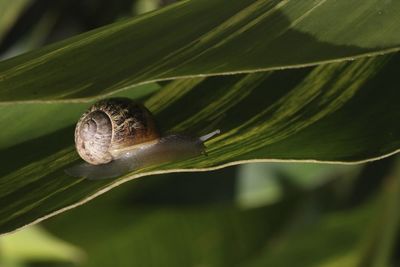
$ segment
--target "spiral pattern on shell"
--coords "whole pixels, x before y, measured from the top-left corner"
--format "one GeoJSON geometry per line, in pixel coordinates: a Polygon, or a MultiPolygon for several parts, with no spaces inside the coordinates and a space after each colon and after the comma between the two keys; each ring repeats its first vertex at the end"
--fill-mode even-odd
{"type": "Polygon", "coordinates": [[[159,138],[159,134],[152,115],[144,106],[126,98],[111,98],[97,102],[84,113],[78,122],[75,129],[75,144],[79,155],[87,162],[95,165],[107,163],[118,157],[117,151],[128,149],[139,144],[148,142],[159,138]]]}

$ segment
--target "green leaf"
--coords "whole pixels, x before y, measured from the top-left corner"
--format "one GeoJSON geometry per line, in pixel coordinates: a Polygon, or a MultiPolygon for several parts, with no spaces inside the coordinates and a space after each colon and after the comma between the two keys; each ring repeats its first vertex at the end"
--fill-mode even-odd
{"type": "MultiPolygon", "coordinates": [[[[387,207],[394,208],[394,195],[387,199],[387,190],[393,183],[388,184],[388,188],[376,190],[379,196],[357,206],[338,208],[333,192],[341,181],[348,178],[341,177],[327,184],[293,194],[286,194],[272,205],[261,206],[255,209],[240,209],[230,200],[213,199],[214,193],[220,197],[227,194],[234,174],[234,168],[228,168],[203,175],[199,173],[151,177],[129,184],[101,197],[86,205],[47,221],[45,225],[50,231],[87,250],[88,260],[83,266],[111,265],[117,257],[119,266],[250,266],[272,266],[277,267],[296,266],[300,267],[319,266],[329,267],[340,266],[347,267],[364,266],[360,260],[364,255],[365,244],[380,246],[373,237],[379,238],[382,229],[392,224],[387,207]],[[192,195],[200,196],[200,200],[193,201],[192,195]],[[376,222],[385,222],[377,227],[376,222]],[[382,221],[382,214],[387,214],[382,221]],[[100,236],[103,242],[98,242],[100,236]]],[[[398,186],[389,190],[398,197],[398,186]]],[[[369,253],[371,261],[376,257],[369,253]]],[[[398,212],[391,213],[396,217],[398,212]]],[[[380,174],[374,178],[382,178],[380,174]]]]}
{"type": "Polygon", "coordinates": [[[291,1],[241,0],[227,6],[224,0],[183,1],[161,10],[108,26],[0,63],[0,120],[4,126],[0,134],[0,159],[2,163],[0,180],[0,233],[11,231],[30,223],[37,222],[83,203],[129,180],[142,176],[165,172],[209,170],[250,161],[300,161],[354,163],[377,159],[399,151],[400,137],[397,78],[400,55],[368,57],[374,55],[397,51],[400,43],[398,16],[400,3],[393,1],[368,0],[346,1],[321,0],[291,1]],[[73,124],[86,105],[82,103],[94,101],[100,95],[112,95],[128,88],[126,94],[134,98],[147,95],[138,84],[164,79],[175,79],[146,101],[146,105],[153,111],[163,132],[188,131],[198,135],[220,128],[222,135],[206,143],[208,157],[203,156],[178,162],[161,164],[137,170],[115,180],[91,181],[69,177],[63,172],[69,165],[77,162],[78,158],[73,146],[73,124]],[[363,57],[352,62],[340,62],[284,71],[267,71],[356,58],[363,57]],[[241,73],[237,75],[210,77],[206,75],[241,73]],[[76,100],[69,103],[55,100],[76,100]],[[376,31],[378,26],[386,31],[376,31]],[[363,8],[351,8],[357,4],[363,8]]]}
{"type": "Polygon", "coordinates": [[[370,0],[341,1],[329,0],[306,0],[300,1],[280,0],[245,0],[235,1],[227,5],[225,0],[213,0],[191,1],[186,0],[148,14],[107,26],[0,63],[0,98],[3,102],[26,101],[37,101],[86,98],[110,93],[130,86],[153,81],[188,77],[251,72],[302,66],[398,51],[400,47],[399,23],[400,3],[396,1],[370,0]]]}
{"type": "Polygon", "coordinates": [[[400,162],[398,159],[396,163],[397,163],[386,179],[382,192],[382,206],[379,214],[375,217],[376,222],[373,227],[371,227],[370,233],[368,236],[367,242],[364,247],[362,260],[360,262],[360,266],[372,267],[391,266],[391,261],[395,252],[396,254],[396,244],[398,235],[400,232],[400,213],[398,208],[398,204],[400,200],[400,162]]]}
{"type": "Polygon", "coordinates": [[[193,266],[201,265],[210,266],[232,266],[261,249],[267,240],[280,229],[280,222],[290,218],[291,211],[287,208],[296,203],[292,200],[269,207],[245,211],[235,206],[229,196],[234,180],[234,168],[211,172],[205,177],[200,173],[184,174],[186,173],[151,177],[127,185],[107,194],[84,206],[47,221],[45,225],[47,229],[70,242],[78,245],[87,252],[87,260],[83,266],[112,265],[116,258],[119,266],[193,266]],[[98,243],[99,237],[103,241],[98,243]]]}
{"type": "Polygon", "coordinates": [[[32,226],[16,233],[0,238],[0,262],[1,266],[11,266],[11,264],[19,264],[31,262],[43,262],[47,261],[62,262],[73,262],[77,263],[82,261],[84,255],[79,249],[51,235],[39,226],[32,226]]]}
{"type": "Polygon", "coordinates": [[[1,0],[0,3],[0,43],[2,42],[4,37],[17,20],[20,14],[31,2],[30,0],[1,0]]]}
{"type": "Polygon", "coordinates": [[[309,163],[254,163],[250,164],[244,164],[239,166],[238,178],[237,201],[240,207],[245,208],[253,208],[277,202],[281,200],[285,193],[281,180],[283,180],[292,187],[298,190],[310,190],[319,187],[323,184],[336,178],[346,175],[351,175],[355,173],[360,169],[360,165],[317,164],[309,163]]]}
{"type": "MultiPolygon", "coordinates": [[[[247,267],[268,266],[282,267],[295,265],[301,267],[311,266],[336,267],[352,267],[356,266],[360,259],[360,249],[359,244],[364,241],[364,238],[368,233],[369,228],[374,221],[374,215],[379,212],[377,203],[367,203],[369,204],[351,210],[351,212],[341,211],[331,212],[317,215],[313,214],[300,214],[306,222],[302,221],[295,217],[291,219],[292,224],[288,226],[275,242],[268,243],[263,250],[243,265],[247,267]]],[[[314,202],[309,205],[316,205],[314,202]]]]}
{"type": "Polygon", "coordinates": [[[222,135],[206,143],[208,156],[201,156],[179,162],[161,164],[137,170],[117,180],[90,181],[68,177],[63,170],[79,158],[73,148],[73,126],[14,146],[0,152],[2,167],[0,171],[0,203],[5,203],[0,210],[0,231],[4,233],[30,223],[39,221],[81,204],[129,180],[150,174],[188,170],[208,170],[250,161],[308,161],[353,162],[367,161],[394,153],[399,149],[400,133],[397,83],[393,83],[397,78],[397,68],[400,56],[363,59],[348,63],[329,64],[311,68],[234,76],[180,80],[170,83],[145,103],[154,113],[163,131],[190,131],[198,135],[220,127],[222,135]]]}
{"type": "MultiPolygon", "coordinates": [[[[397,207],[400,195],[400,177],[399,160],[396,166],[386,178],[380,173],[371,174],[377,179],[382,179],[384,183],[377,196],[367,203],[348,209],[334,212],[323,218],[320,223],[306,229],[296,226],[279,243],[267,248],[264,253],[247,266],[287,266],[294,262],[299,266],[343,267],[364,266],[368,267],[389,266],[395,266],[392,261],[396,250],[396,240],[400,227],[400,217],[397,207]]],[[[314,206],[319,199],[314,199],[314,206]]],[[[299,223],[294,217],[294,223],[299,223]]],[[[362,176],[358,179],[366,178],[362,176]]]]}

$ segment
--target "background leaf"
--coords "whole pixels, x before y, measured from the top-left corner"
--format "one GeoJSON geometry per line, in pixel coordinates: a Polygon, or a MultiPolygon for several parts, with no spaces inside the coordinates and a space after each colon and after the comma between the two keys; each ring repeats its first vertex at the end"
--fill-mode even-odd
{"type": "Polygon", "coordinates": [[[0,2],[0,42],[3,41],[4,37],[9,31],[10,29],[18,18],[20,14],[31,2],[30,0],[3,0],[1,1],[0,2]]]}
{"type": "MultiPolygon", "coordinates": [[[[383,186],[374,187],[375,194],[355,205],[346,200],[348,196],[354,195],[357,185],[352,177],[341,174],[327,183],[322,183],[313,188],[302,188],[290,186],[281,178],[277,178],[285,193],[280,200],[272,204],[259,206],[258,208],[242,209],[234,204],[234,194],[237,190],[231,187],[234,182],[236,166],[213,172],[206,176],[197,173],[189,174],[171,174],[167,176],[153,176],[119,188],[109,194],[102,196],[90,203],[47,221],[45,225],[50,231],[69,241],[79,245],[88,252],[88,262],[81,266],[97,266],[102,263],[109,264],[116,259],[119,267],[135,265],[156,266],[288,266],[335,266],[389,266],[387,265],[367,265],[379,259],[379,250],[386,250],[385,262],[389,264],[394,245],[383,246],[396,235],[382,235],[382,229],[398,229],[397,213],[387,212],[396,203],[399,192],[397,171],[392,169],[387,177],[382,171],[377,175],[371,175],[373,180],[382,180],[383,186]],[[343,194],[339,191],[341,183],[350,183],[350,192],[343,194]],[[98,243],[99,237],[104,241],[98,243]]],[[[370,182],[365,170],[355,180],[370,182]]],[[[298,163],[297,169],[300,173],[304,165],[298,163]]],[[[292,170],[296,170],[296,165],[292,165],[292,170]]],[[[282,169],[286,164],[280,164],[282,169]]]]}
{"type": "Polygon", "coordinates": [[[1,253],[0,264],[5,267],[18,266],[24,266],[24,264],[31,262],[44,262],[48,261],[59,262],[73,262],[77,263],[83,260],[84,253],[77,248],[51,235],[42,228],[38,226],[32,226],[19,232],[0,239],[0,245],[1,253]]]}

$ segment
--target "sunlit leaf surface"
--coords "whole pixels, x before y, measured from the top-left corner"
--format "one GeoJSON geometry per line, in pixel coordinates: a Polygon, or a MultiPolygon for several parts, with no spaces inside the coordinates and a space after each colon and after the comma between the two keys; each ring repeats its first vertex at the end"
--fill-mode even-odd
{"type": "Polygon", "coordinates": [[[186,0],[157,11],[110,25],[0,63],[0,100],[4,102],[29,100],[36,101],[85,98],[120,90],[132,85],[157,80],[209,75],[250,72],[301,66],[397,51],[400,47],[400,15],[400,1],[369,0],[341,1],[331,0],[240,0],[227,4],[225,0],[213,0],[191,1],[186,0]]]}
{"type": "Polygon", "coordinates": [[[179,170],[191,170],[210,169],[246,161],[310,161],[358,162],[393,153],[399,149],[400,135],[398,95],[396,80],[399,56],[361,59],[350,63],[336,63],[310,68],[232,76],[180,80],[170,83],[144,103],[154,112],[162,131],[184,131],[199,135],[218,128],[222,130],[221,135],[206,143],[208,156],[201,156],[179,162],[168,163],[141,169],[115,180],[92,181],[68,177],[63,170],[79,158],[73,148],[73,125],[44,136],[2,150],[0,157],[2,162],[0,185],[0,232],[6,232],[47,217],[88,200],[128,180],[153,173],[172,172],[179,170]]]}

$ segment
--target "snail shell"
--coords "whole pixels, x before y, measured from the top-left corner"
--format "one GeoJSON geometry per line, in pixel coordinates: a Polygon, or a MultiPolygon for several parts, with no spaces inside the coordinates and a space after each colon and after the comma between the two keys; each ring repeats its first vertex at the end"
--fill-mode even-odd
{"type": "Polygon", "coordinates": [[[149,110],[142,105],[126,98],[112,98],[99,101],[80,117],[75,130],[75,141],[76,149],[81,158],[87,162],[66,169],[66,173],[75,177],[86,177],[90,179],[100,179],[118,176],[138,168],[147,166],[151,164],[165,162],[203,154],[205,150],[204,142],[219,134],[220,129],[200,137],[196,137],[179,133],[161,136],[156,126],[155,120],[149,110]]]}
{"type": "Polygon", "coordinates": [[[144,106],[126,98],[113,98],[100,101],[94,104],[87,112],[83,114],[76,126],[75,133],[75,143],[78,154],[87,162],[94,165],[103,164],[110,162],[114,159],[119,158],[124,151],[129,150],[136,146],[142,146],[149,144],[158,140],[160,136],[151,113],[144,106]]]}

